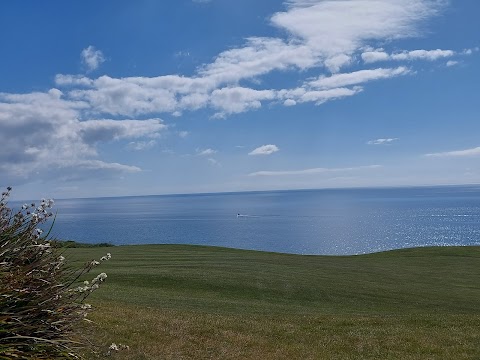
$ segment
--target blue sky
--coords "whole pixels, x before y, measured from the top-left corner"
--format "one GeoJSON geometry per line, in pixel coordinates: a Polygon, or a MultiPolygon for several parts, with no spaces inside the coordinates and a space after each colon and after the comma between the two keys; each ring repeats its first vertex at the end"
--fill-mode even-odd
{"type": "Polygon", "coordinates": [[[13,185],[15,198],[58,198],[283,189],[380,186],[396,186],[480,183],[480,131],[479,2],[475,0],[452,1],[438,0],[248,0],[92,1],[73,2],[3,1],[0,7],[0,186],[13,185]]]}

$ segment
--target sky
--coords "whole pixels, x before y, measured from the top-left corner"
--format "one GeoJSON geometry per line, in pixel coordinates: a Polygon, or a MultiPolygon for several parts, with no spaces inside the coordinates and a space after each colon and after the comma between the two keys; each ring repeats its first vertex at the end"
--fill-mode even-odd
{"type": "Polygon", "coordinates": [[[476,0],[164,0],[85,0],[80,2],[21,0],[7,0],[0,3],[0,187],[13,186],[13,199],[96,197],[109,196],[317,188],[403,186],[480,183],[480,37],[480,2],[476,0]]]}

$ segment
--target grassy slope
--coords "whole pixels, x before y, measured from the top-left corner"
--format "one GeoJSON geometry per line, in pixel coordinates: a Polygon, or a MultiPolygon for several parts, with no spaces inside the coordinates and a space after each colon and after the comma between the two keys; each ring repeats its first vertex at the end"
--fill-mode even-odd
{"type": "Polygon", "coordinates": [[[104,252],[111,251],[113,258],[98,270],[108,272],[108,281],[90,300],[97,308],[90,317],[97,323],[97,335],[103,343],[118,342],[129,344],[133,349],[115,357],[127,359],[197,359],[211,358],[232,359],[368,359],[445,359],[480,358],[480,247],[409,249],[369,255],[340,257],[290,255],[207,247],[176,245],[152,245],[66,250],[73,260],[99,258],[104,252]]]}

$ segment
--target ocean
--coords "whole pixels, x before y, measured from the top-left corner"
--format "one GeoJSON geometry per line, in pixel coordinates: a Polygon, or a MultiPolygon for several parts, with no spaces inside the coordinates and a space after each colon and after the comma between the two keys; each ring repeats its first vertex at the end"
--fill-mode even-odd
{"type": "Polygon", "coordinates": [[[57,200],[54,206],[58,213],[52,234],[60,239],[89,243],[109,242],[116,245],[133,244],[193,244],[299,254],[347,255],[369,253],[402,248],[424,246],[480,245],[480,186],[450,186],[444,187],[353,189],[303,190],[181,195],[119,197],[57,200]]]}

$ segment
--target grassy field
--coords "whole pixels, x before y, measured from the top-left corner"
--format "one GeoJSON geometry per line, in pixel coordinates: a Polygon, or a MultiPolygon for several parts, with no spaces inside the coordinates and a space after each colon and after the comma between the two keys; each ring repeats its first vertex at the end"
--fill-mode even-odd
{"type": "Polygon", "coordinates": [[[480,359],[480,247],[425,248],[401,250],[375,254],[345,257],[292,255],[185,245],[150,245],[101,248],[67,249],[67,254],[73,262],[98,258],[108,251],[114,257],[97,270],[108,274],[108,282],[88,300],[96,307],[90,316],[94,323],[91,335],[96,343],[109,344],[113,342],[130,345],[130,350],[117,353],[112,358],[122,359],[480,359]]]}

